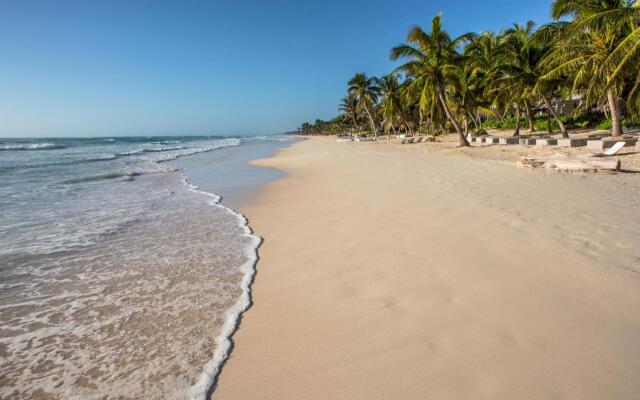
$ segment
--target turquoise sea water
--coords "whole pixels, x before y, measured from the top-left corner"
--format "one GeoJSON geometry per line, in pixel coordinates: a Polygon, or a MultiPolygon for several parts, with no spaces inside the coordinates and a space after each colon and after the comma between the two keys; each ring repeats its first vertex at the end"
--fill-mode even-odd
{"type": "Polygon", "coordinates": [[[255,172],[243,162],[286,145],[291,139],[282,135],[257,137],[147,137],[67,139],[0,139],[0,353],[3,359],[0,380],[0,398],[102,399],[107,398],[175,399],[204,397],[228,348],[227,336],[233,329],[238,313],[248,305],[248,286],[252,276],[258,239],[248,228],[242,216],[218,203],[220,191],[239,193],[243,186],[253,186],[273,176],[268,172],[255,172]],[[190,182],[190,173],[207,188],[200,190],[190,182]]]}

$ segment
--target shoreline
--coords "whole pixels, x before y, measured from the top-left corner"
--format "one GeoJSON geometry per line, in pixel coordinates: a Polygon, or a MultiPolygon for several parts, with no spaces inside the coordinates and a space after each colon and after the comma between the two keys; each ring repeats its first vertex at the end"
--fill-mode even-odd
{"type": "Polygon", "coordinates": [[[241,293],[235,304],[225,311],[225,318],[219,333],[215,340],[216,346],[211,359],[202,367],[202,371],[196,383],[193,384],[189,390],[189,397],[194,400],[204,400],[210,397],[215,390],[221,369],[223,368],[233,347],[233,336],[238,329],[244,313],[251,307],[252,303],[251,287],[254,283],[256,271],[256,265],[259,259],[258,251],[263,240],[260,236],[256,235],[250,227],[248,219],[240,212],[228,205],[222,204],[223,196],[203,190],[190,182],[188,177],[182,171],[181,175],[184,183],[193,192],[211,198],[210,206],[219,208],[232,215],[238,220],[238,225],[243,231],[244,236],[251,239],[251,247],[245,249],[245,256],[248,260],[239,268],[244,272],[240,283],[241,293]]]}
{"type": "MultiPolygon", "coordinates": [[[[203,179],[202,171],[211,174],[210,164],[212,160],[206,157],[217,157],[216,155],[203,153],[191,157],[178,164],[179,168],[178,173],[189,190],[207,197],[211,198],[210,206],[219,208],[232,215],[238,220],[238,225],[244,232],[244,236],[251,239],[251,246],[245,249],[245,256],[248,260],[239,268],[244,272],[240,283],[241,294],[233,305],[225,311],[224,321],[215,340],[216,346],[211,358],[202,368],[202,372],[196,382],[190,388],[188,394],[190,399],[197,400],[203,400],[211,397],[215,391],[218,383],[220,373],[224,367],[234,346],[233,336],[239,328],[244,314],[253,305],[251,289],[255,279],[257,262],[259,261],[259,249],[264,239],[254,232],[247,217],[238,210],[239,205],[256,197],[260,189],[270,181],[285,175],[281,170],[275,174],[262,174],[262,177],[247,179],[258,168],[250,164],[249,160],[243,168],[247,171],[239,173],[240,182],[234,182],[233,188],[229,182],[234,178],[218,179],[213,178],[203,179]],[[193,182],[194,177],[189,175],[190,172],[205,185],[206,189],[193,182]],[[230,193],[231,203],[224,200],[230,193]],[[205,158],[198,161],[197,156],[205,158]],[[194,175],[193,167],[197,168],[194,175]],[[212,187],[213,181],[217,187],[212,187]]],[[[260,150],[257,154],[267,157],[274,157],[280,150],[290,147],[292,143],[260,150]]],[[[235,164],[245,164],[244,157],[247,157],[246,151],[240,152],[235,164]]],[[[223,165],[228,169],[232,170],[238,167],[227,160],[223,165]]],[[[222,164],[214,164],[218,168],[222,164]]]]}
{"type": "Polygon", "coordinates": [[[640,366],[640,355],[633,344],[640,335],[640,316],[634,243],[638,238],[636,216],[625,216],[624,207],[634,205],[637,182],[618,176],[613,183],[591,177],[539,174],[494,162],[410,147],[365,145],[345,146],[323,138],[311,138],[279,151],[272,157],[251,163],[285,170],[286,177],[267,183],[254,199],[239,208],[256,234],[264,238],[252,293],[254,301],[233,338],[236,345],[222,371],[213,397],[228,399],[271,398],[425,398],[533,398],[556,396],[627,398],[640,390],[632,375],[640,366]]]}

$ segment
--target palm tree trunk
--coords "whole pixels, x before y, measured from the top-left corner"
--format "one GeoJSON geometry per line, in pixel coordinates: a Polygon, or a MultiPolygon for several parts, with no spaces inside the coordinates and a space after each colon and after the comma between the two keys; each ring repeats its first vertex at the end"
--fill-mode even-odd
{"type": "Polygon", "coordinates": [[[464,136],[466,137],[468,135],[469,129],[469,124],[468,117],[465,115],[463,119],[464,127],[464,136]]]}
{"type": "Polygon", "coordinates": [[[607,91],[607,95],[611,116],[612,126],[611,131],[613,137],[617,137],[622,136],[623,132],[620,115],[620,111],[619,104],[612,90],[611,89],[607,91]]]}
{"type": "Polygon", "coordinates": [[[525,107],[529,128],[529,132],[533,133],[534,131],[535,133],[535,127],[532,113],[531,106],[528,100],[524,101],[525,107]]]}
{"type": "Polygon", "coordinates": [[[546,96],[544,96],[544,101],[547,108],[549,112],[554,118],[558,124],[560,128],[562,135],[563,138],[567,138],[569,137],[568,133],[564,124],[555,110],[552,105],[550,98],[546,96]]]}
{"type": "Polygon", "coordinates": [[[453,116],[446,102],[445,94],[443,88],[438,88],[438,96],[445,112],[448,118],[454,126],[459,136],[459,146],[470,146],[470,145],[462,131],[460,126],[453,116]]]}
{"type": "Polygon", "coordinates": [[[409,122],[405,121],[405,124],[407,128],[407,133],[409,136],[413,136],[413,131],[411,126],[409,122]]]}
{"type": "Polygon", "coordinates": [[[520,124],[521,126],[520,119],[520,106],[519,102],[516,102],[515,109],[515,124],[516,122],[515,130],[513,134],[514,137],[519,137],[520,135],[520,124]]]}
{"type": "Polygon", "coordinates": [[[370,120],[371,127],[374,135],[375,136],[377,137],[377,131],[375,123],[373,118],[370,112],[368,107],[365,107],[365,109],[370,120]]]}
{"type": "Polygon", "coordinates": [[[479,131],[479,127],[478,122],[476,118],[473,114],[470,113],[471,120],[473,123],[474,128],[477,133],[479,131]]]}
{"type": "Polygon", "coordinates": [[[360,128],[358,124],[354,114],[352,114],[352,119],[357,131],[360,131],[360,128]]]}

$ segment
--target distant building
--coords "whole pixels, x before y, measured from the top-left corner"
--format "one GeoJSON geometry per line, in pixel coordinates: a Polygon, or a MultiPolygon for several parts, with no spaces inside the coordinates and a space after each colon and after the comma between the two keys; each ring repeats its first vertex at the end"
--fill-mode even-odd
{"type": "Polygon", "coordinates": [[[557,99],[553,101],[553,106],[555,110],[559,115],[564,116],[569,116],[573,115],[578,108],[579,108],[582,103],[582,96],[573,96],[568,99],[557,99]]]}

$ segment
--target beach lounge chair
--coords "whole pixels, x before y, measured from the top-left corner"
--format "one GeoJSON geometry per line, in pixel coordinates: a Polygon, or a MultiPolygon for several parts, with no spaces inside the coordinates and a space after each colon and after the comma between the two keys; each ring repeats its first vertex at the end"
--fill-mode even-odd
{"type": "Polygon", "coordinates": [[[607,157],[616,155],[626,144],[626,142],[622,141],[616,142],[613,146],[606,150],[602,152],[598,153],[593,153],[587,154],[587,156],[596,157],[607,157]]]}

